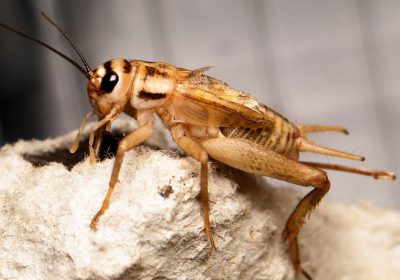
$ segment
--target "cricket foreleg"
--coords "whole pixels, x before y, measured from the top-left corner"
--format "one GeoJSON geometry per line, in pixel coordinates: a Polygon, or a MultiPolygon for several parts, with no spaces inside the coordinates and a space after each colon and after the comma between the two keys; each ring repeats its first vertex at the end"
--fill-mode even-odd
{"type": "Polygon", "coordinates": [[[96,159],[100,159],[101,153],[100,155],[101,149],[101,147],[103,142],[104,134],[106,130],[106,125],[100,127],[97,132],[96,138],[94,144],[94,148],[96,159]]]}
{"type": "Polygon", "coordinates": [[[185,135],[185,131],[183,127],[178,125],[171,128],[172,137],[179,147],[192,157],[197,160],[201,162],[200,181],[200,198],[205,228],[205,232],[210,243],[211,248],[215,250],[216,248],[210,224],[210,208],[209,204],[208,183],[208,155],[206,151],[198,144],[190,138],[185,135]]]}
{"type": "Polygon", "coordinates": [[[100,127],[97,132],[96,138],[94,144],[94,148],[96,159],[100,159],[101,154],[101,150],[103,142],[104,136],[107,133],[111,133],[111,122],[109,122],[105,124],[106,125],[100,127]]]}
{"type": "Polygon", "coordinates": [[[79,146],[80,138],[81,135],[88,119],[95,114],[93,111],[89,113],[85,116],[85,117],[81,123],[80,127],[76,136],[75,140],[73,144],[70,148],[70,153],[75,153],[77,150],[79,146]]]}
{"type": "Polygon", "coordinates": [[[139,128],[129,134],[122,139],[119,143],[113,167],[112,174],[110,179],[108,191],[103,201],[102,205],[100,209],[93,218],[91,222],[90,227],[94,230],[96,230],[96,226],[100,217],[103,215],[109,206],[110,199],[115,187],[118,180],[119,173],[125,152],[129,150],[143,142],[151,136],[153,132],[154,128],[154,121],[152,115],[147,115],[147,121],[141,124],[138,118],[139,128]]]}

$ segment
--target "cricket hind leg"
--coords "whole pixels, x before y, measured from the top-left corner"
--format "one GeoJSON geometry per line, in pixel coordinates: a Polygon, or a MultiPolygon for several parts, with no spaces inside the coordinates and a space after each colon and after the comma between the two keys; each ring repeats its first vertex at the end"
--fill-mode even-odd
{"type": "Polygon", "coordinates": [[[318,187],[325,184],[328,180],[324,171],[313,167],[302,164],[295,160],[290,159],[269,149],[248,140],[237,138],[213,138],[202,142],[202,146],[211,157],[230,166],[234,167],[243,171],[259,175],[266,176],[293,183],[298,185],[318,187]]]}
{"type": "Polygon", "coordinates": [[[310,275],[303,269],[300,262],[297,237],[301,228],[305,221],[305,217],[315,208],[330,188],[330,183],[324,171],[314,167],[305,165],[294,160],[289,159],[283,156],[247,140],[236,138],[217,138],[204,141],[202,145],[210,156],[224,163],[244,171],[271,177],[304,186],[311,186],[315,188],[303,198],[298,204],[288,219],[283,234],[284,239],[288,241],[292,263],[295,269],[296,273],[302,273],[307,279],[311,279],[310,275]]]}
{"type": "Polygon", "coordinates": [[[297,205],[287,220],[285,228],[282,234],[283,238],[288,241],[291,255],[291,259],[295,269],[296,273],[301,273],[308,279],[312,279],[310,275],[302,268],[299,257],[298,240],[298,235],[302,226],[305,222],[306,216],[311,214],[311,212],[319,203],[325,195],[330,189],[329,180],[327,184],[317,187],[306,195],[297,205]]]}

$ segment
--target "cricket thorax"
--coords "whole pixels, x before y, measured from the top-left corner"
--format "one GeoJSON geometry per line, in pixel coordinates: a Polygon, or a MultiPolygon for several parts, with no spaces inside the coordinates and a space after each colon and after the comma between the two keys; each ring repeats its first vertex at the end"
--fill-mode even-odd
{"type": "Polygon", "coordinates": [[[132,61],[132,65],[136,65],[136,72],[134,78],[132,87],[131,104],[133,108],[142,109],[154,108],[163,104],[171,95],[175,87],[176,77],[176,69],[173,65],[164,63],[156,63],[140,61],[132,61]]]}

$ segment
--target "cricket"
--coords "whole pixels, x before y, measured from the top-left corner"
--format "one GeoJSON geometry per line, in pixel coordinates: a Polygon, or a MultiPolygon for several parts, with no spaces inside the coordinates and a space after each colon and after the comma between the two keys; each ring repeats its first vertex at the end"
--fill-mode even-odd
{"type": "Polygon", "coordinates": [[[107,193],[100,208],[91,221],[90,226],[93,230],[97,229],[101,217],[110,206],[110,200],[117,183],[125,153],[149,138],[153,134],[155,117],[159,117],[171,133],[173,141],[188,155],[200,163],[200,200],[204,224],[204,230],[212,250],[216,249],[210,222],[210,207],[208,189],[208,161],[213,159],[243,171],[258,175],[270,177],[312,189],[297,205],[287,220],[282,236],[288,244],[292,263],[297,275],[301,274],[308,279],[313,279],[303,268],[300,261],[297,237],[307,217],[330,189],[330,183],[325,169],[366,175],[378,179],[395,180],[395,174],[387,171],[367,169],[327,163],[299,161],[300,152],[308,152],[360,161],[364,161],[364,157],[317,145],[306,136],[310,133],[321,132],[335,132],[349,134],[345,128],[327,125],[306,125],[293,123],[272,109],[259,102],[248,93],[233,89],[226,83],[205,74],[212,67],[205,67],[193,70],[182,68],[166,63],[120,58],[110,60],[92,70],[79,50],[62,28],[42,12],[42,16],[65,37],[78,54],[84,66],[52,47],[1,22],[1,27],[48,48],[76,67],[88,79],[87,92],[93,111],[87,114],[81,124],[75,140],[70,150],[72,154],[77,150],[80,138],[86,123],[91,116],[98,116],[98,121],[90,128],[89,139],[89,161],[94,165],[98,157],[104,133],[110,130],[112,122],[124,113],[135,119],[139,127],[120,140],[114,162],[107,193]]]}

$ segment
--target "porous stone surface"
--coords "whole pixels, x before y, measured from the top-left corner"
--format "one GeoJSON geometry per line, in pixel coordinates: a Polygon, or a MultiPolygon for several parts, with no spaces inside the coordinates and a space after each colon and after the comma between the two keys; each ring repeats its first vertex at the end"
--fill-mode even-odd
{"type": "MultiPolygon", "coordinates": [[[[88,163],[85,139],[77,155],[70,156],[66,150],[73,141],[73,133],[59,138],[42,141],[22,141],[0,148],[0,279],[294,279],[295,275],[292,269],[286,244],[281,240],[281,233],[286,219],[302,194],[287,188],[272,188],[271,183],[282,185],[276,181],[265,182],[261,178],[227,168],[214,162],[210,163],[209,189],[211,202],[211,219],[218,251],[211,251],[203,229],[203,221],[198,199],[199,189],[199,163],[179,153],[164,149],[167,143],[159,133],[145,145],[136,148],[126,154],[115,193],[112,198],[110,208],[100,220],[97,232],[89,228],[90,220],[99,208],[107,190],[113,159],[109,158],[113,148],[103,150],[103,160],[92,167],[88,163]]],[[[323,201],[301,233],[300,246],[304,266],[315,279],[397,279],[400,274],[400,216],[397,212],[376,207],[369,204],[345,205],[323,201]]],[[[120,133],[134,129],[126,120],[115,124],[120,133]]],[[[107,142],[116,143],[115,139],[107,142]]]]}

